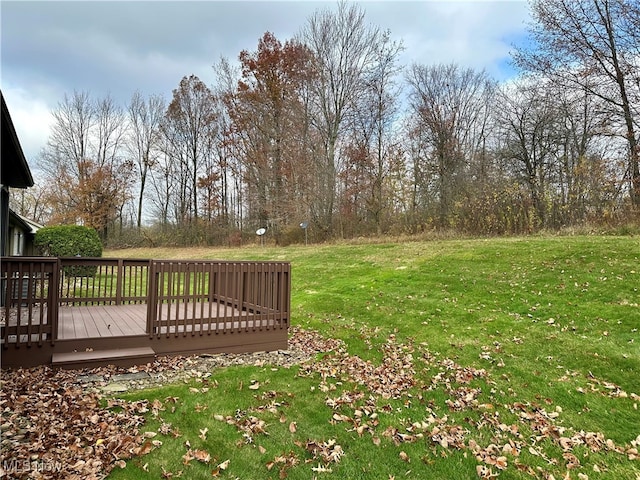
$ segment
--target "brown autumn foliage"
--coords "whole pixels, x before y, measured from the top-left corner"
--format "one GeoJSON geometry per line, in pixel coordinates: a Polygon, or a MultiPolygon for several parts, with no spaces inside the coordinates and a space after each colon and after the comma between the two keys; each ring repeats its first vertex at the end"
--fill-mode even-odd
{"type": "Polygon", "coordinates": [[[310,184],[311,169],[308,162],[309,156],[311,133],[305,114],[305,86],[311,75],[309,50],[298,42],[288,41],[283,44],[267,31],[259,41],[257,51],[251,52],[244,50],[240,53],[241,77],[233,94],[229,94],[223,99],[232,123],[227,140],[243,163],[243,182],[247,189],[248,200],[252,206],[252,219],[265,227],[268,222],[277,240],[284,226],[305,214],[305,186],[310,184]]]}

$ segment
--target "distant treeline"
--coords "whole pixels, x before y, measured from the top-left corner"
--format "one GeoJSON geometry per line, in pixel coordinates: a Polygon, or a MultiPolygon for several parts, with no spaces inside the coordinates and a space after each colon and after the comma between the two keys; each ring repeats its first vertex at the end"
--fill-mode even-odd
{"type": "Polygon", "coordinates": [[[168,101],[157,95],[134,94],[127,105],[119,105],[110,97],[94,99],[88,91],[67,94],[55,110],[50,139],[40,158],[38,186],[13,199],[16,210],[45,224],[82,224],[96,228],[103,240],[114,242],[146,241],[155,244],[237,244],[263,226],[269,239],[279,244],[372,235],[402,235],[442,229],[476,235],[519,234],[574,226],[637,223],[640,209],[639,135],[640,127],[640,5],[632,0],[593,0],[567,3],[556,0],[536,0],[531,5],[530,42],[512,56],[521,73],[514,79],[500,84],[483,72],[451,64],[400,66],[401,42],[368,22],[361,6],[344,3],[312,14],[295,38],[282,42],[268,32],[259,40],[256,51],[240,51],[238,67],[226,58],[215,64],[216,84],[209,86],[193,75],[184,77],[168,101]]]}

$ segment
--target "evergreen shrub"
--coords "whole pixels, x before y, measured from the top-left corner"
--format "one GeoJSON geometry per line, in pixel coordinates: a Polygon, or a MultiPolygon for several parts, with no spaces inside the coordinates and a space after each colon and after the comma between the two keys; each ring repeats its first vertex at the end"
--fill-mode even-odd
{"type": "MultiPolygon", "coordinates": [[[[44,227],[38,230],[35,235],[34,244],[41,254],[49,256],[62,257],[101,257],[103,249],[100,239],[96,230],[85,226],[69,225],[60,225],[44,227]]],[[[64,274],[70,276],[91,276],[95,275],[96,267],[69,267],[65,269],[64,274]]]]}

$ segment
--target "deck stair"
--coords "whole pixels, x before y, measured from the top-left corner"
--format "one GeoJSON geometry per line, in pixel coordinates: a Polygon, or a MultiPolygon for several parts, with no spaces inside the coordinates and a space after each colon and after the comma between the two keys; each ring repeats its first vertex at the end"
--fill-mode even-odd
{"type": "Polygon", "coordinates": [[[52,366],[55,368],[78,369],[87,368],[93,368],[107,364],[122,367],[128,367],[147,363],[153,361],[156,353],[151,347],[135,347],[133,348],[126,348],[103,350],[80,351],[61,353],[54,353],[52,356],[52,366]]]}

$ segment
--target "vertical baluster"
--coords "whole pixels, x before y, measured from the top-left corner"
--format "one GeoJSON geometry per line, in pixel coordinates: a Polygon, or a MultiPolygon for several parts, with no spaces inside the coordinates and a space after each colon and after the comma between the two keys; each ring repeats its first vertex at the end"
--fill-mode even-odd
{"type": "Polygon", "coordinates": [[[216,272],[213,280],[214,288],[212,299],[216,301],[216,317],[215,315],[216,323],[215,328],[216,334],[219,333],[220,321],[220,313],[221,307],[220,305],[222,297],[221,288],[222,268],[221,263],[217,262],[215,265],[216,272]]]}
{"type": "MultiPolygon", "coordinates": [[[[26,287],[27,289],[25,297],[27,313],[27,344],[29,347],[32,345],[33,323],[33,290],[34,269],[34,262],[28,262],[28,271],[26,281],[26,287]]],[[[25,279],[23,276],[21,284],[21,290],[23,290],[25,285],[25,279]]]]}

